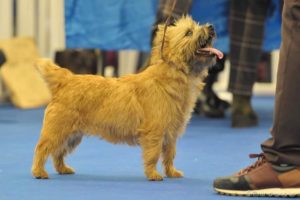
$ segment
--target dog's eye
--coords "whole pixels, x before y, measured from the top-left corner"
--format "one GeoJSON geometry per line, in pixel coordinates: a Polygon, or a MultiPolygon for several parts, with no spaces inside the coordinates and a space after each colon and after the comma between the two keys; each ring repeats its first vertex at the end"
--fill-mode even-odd
{"type": "Polygon", "coordinates": [[[192,36],[193,32],[190,30],[188,30],[185,35],[186,36],[192,36]]]}

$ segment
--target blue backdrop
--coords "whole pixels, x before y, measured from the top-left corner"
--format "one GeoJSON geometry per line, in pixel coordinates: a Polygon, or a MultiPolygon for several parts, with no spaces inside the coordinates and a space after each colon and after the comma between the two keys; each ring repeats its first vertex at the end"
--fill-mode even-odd
{"type": "MultiPolygon", "coordinates": [[[[158,5],[158,0],[69,0],[65,0],[66,41],[68,48],[96,48],[108,50],[131,49],[146,51],[150,51],[150,38],[151,28],[155,19],[156,10],[158,5]]],[[[203,23],[209,22],[214,24],[216,28],[218,37],[215,46],[224,52],[228,52],[228,0],[218,0],[210,1],[198,0],[194,0],[192,8],[190,13],[194,19],[203,23]]],[[[279,48],[281,39],[280,34],[281,15],[280,12],[280,0],[272,0],[273,4],[270,8],[271,12],[266,23],[266,32],[265,36],[264,49],[268,51],[279,48]]]]}

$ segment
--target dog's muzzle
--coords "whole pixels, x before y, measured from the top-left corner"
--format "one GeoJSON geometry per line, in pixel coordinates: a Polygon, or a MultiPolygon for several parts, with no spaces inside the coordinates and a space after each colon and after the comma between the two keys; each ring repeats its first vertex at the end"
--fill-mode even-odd
{"type": "Polygon", "coordinates": [[[198,49],[197,48],[196,53],[200,55],[209,57],[216,56],[217,56],[218,59],[222,59],[224,55],[223,54],[222,52],[212,47],[211,48],[212,40],[216,37],[216,33],[214,27],[211,25],[207,26],[209,34],[208,38],[204,42],[199,39],[200,43],[198,49]]]}

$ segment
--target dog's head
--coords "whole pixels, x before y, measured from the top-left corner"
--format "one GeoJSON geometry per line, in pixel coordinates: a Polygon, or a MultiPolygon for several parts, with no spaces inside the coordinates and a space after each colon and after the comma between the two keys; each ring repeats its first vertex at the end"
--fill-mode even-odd
{"type": "Polygon", "coordinates": [[[179,19],[173,23],[167,24],[169,25],[163,24],[158,25],[156,35],[153,44],[151,59],[151,63],[154,64],[157,60],[162,59],[166,62],[170,63],[175,66],[188,73],[198,74],[206,67],[210,67],[214,65],[216,61],[216,57],[221,58],[223,57],[223,53],[218,50],[211,47],[214,39],[216,38],[216,34],[214,28],[211,24],[207,24],[201,25],[192,20],[191,16],[184,16],[179,19]]]}

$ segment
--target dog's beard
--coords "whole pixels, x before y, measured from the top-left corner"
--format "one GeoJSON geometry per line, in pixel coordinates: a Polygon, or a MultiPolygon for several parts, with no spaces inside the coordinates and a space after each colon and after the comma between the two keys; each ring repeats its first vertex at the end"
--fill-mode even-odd
{"type": "Polygon", "coordinates": [[[216,63],[216,58],[217,57],[213,56],[208,57],[205,56],[198,58],[192,60],[189,65],[190,67],[190,73],[196,75],[200,74],[204,69],[209,68],[215,65],[216,63]]]}

